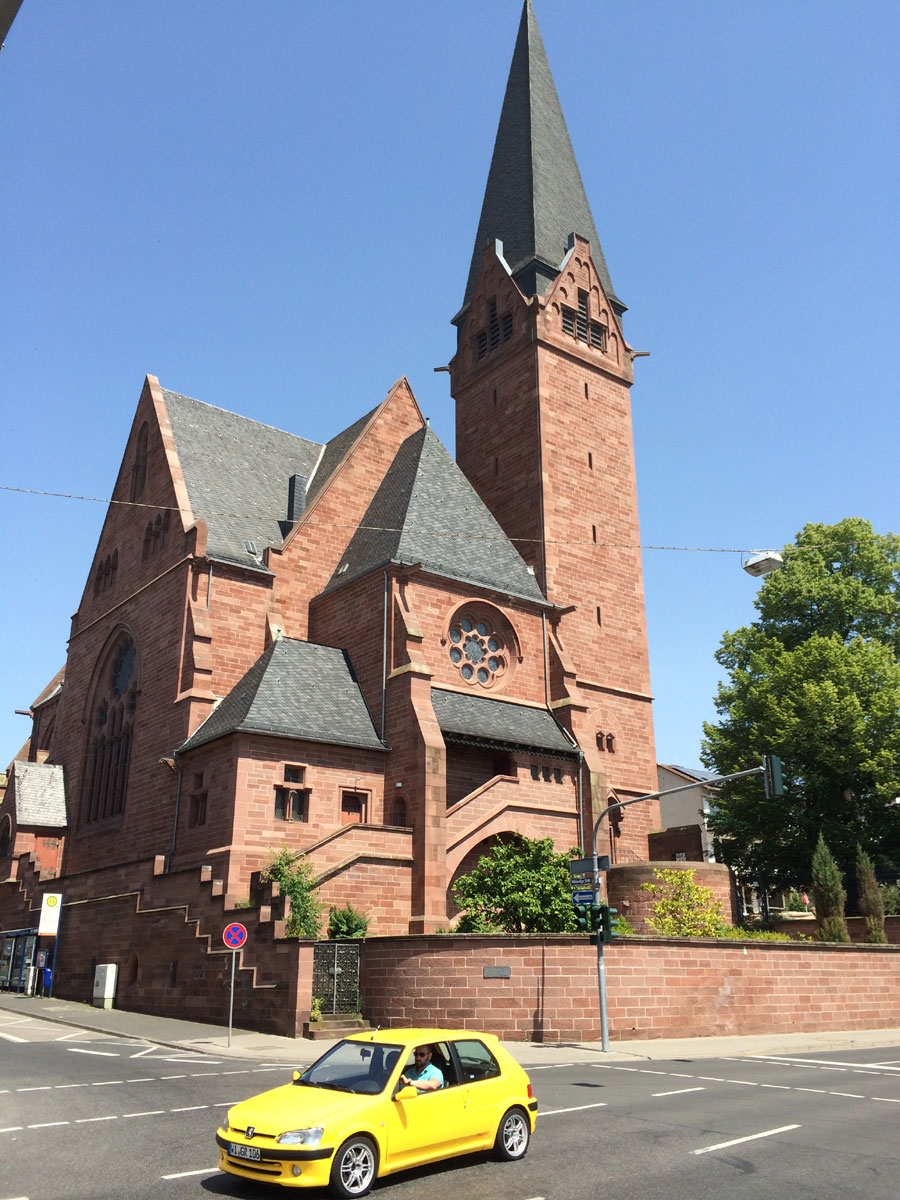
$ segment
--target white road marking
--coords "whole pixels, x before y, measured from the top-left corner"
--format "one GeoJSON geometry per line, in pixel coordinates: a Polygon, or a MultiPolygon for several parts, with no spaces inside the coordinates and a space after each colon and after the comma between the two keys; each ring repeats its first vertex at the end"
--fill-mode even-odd
{"type": "Polygon", "coordinates": [[[53,1122],[30,1124],[26,1127],[29,1129],[40,1129],[52,1127],[69,1125],[70,1121],[57,1121],[53,1122]]]}
{"type": "Polygon", "coordinates": [[[151,1045],[129,1057],[133,1058],[141,1057],[157,1049],[157,1045],[151,1045]]]}
{"type": "Polygon", "coordinates": [[[0,1038],[15,1043],[24,1043],[28,1040],[5,1032],[0,1032],[0,1038]]]}
{"type": "Polygon", "coordinates": [[[828,1094],[826,1090],[827,1089],[798,1087],[793,1089],[799,1092],[821,1094],[828,1094]]]}
{"type": "Polygon", "coordinates": [[[726,1079],[725,1082],[734,1084],[738,1084],[748,1086],[758,1086],[757,1082],[753,1081],[730,1079],[726,1079]]]}
{"type": "Polygon", "coordinates": [[[174,1113],[178,1112],[193,1111],[207,1109],[210,1105],[196,1105],[194,1106],[189,1106],[174,1108],[168,1111],[174,1113]]]}
{"type": "Polygon", "coordinates": [[[145,1082],[154,1081],[154,1077],[136,1077],[125,1080],[126,1083],[130,1083],[145,1082]]]}
{"type": "Polygon", "coordinates": [[[871,1099],[884,1102],[896,1103],[900,1103],[900,1099],[894,1098],[873,1097],[869,1098],[871,1099]]]}
{"type": "Polygon", "coordinates": [[[91,1086],[107,1086],[119,1084],[124,1081],[118,1080],[109,1080],[105,1081],[95,1081],[91,1083],[91,1086]]]}
{"type": "Polygon", "coordinates": [[[179,1079],[183,1079],[187,1077],[185,1074],[176,1074],[174,1075],[168,1075],[160,1077],[160,1079],[165,1080],[179,1079]]]}
{"type": "Polygon", "coordinates": [[[664,1097],[684,1094],[706,1090],[705,1088],[699,1086],[691,1088],[686,1088],[652,1094],[652,1098],[664,1097]]]}
{"type": "Polygon", "coordinates": [[[102,1056],[119,1057],[117,1052],[108,1051],[92,1050],[75,1047],[65,1047],[71,1052],[102,1056]]]}
{"type": "Polygon", "coordinates": [[[32,1086],[24,1087],[16,1089],[19,1092],[29,1092],[47,1090],[51,1090],[50,1085],[36,1085],[32,1086]]]}
{"type": "Polygon", "coordinates": [[[543,1110],[536,1115],[540,1116],[557,1115],[566,1113],[582,1111],[607,1106],[606,1102],[595,1103],[553,1110],[543,1110]]]}
{"type": "Polygon", "coordinates": [[[219,1169],[216,1167],[170,1174],[162,1176],[161,1179],[166,1180],[173,1180],[188,1177],[216,1173],[219,1169]]]}
{"type": "Polygon", "coordinates": [[[20,1126],[10,1127],[0,1128],[0,1133],[15,1132],[20,1131],[24,1128],[20,1126]]]}
{"type": "Polygon", "coordinates": [[[78,1124],[83,1123],[91,1123],[105,1121],[111,1121],[119,1118],[115,1115],[103,1116],[90,1118],[76,1119],[74,1123],[78,1124]]]}
{"type": "Polygon", "coordinates": [[[699,1155],[755,1140],[773,1136],[802,1127],[798,1124],[793,1124],[774,1129],[734,1139],[724,1142],[693,1150],[693,1155],[699,1155]]]}
{"type": "Polygon", "coordinates": [[[861,1094],[847,1093],[836,1091],[832,1091],[827,1093],[834,1096],[850,1098],[867,1098],[861,1094]]]}
{"type": "Polygon", "coordinates": [[[788,1085],[779,1085],[767,1083],[763,1083],[759,1086],[766,1088],[781,1090],[794,1090],[788,1085]]]}
{"type": "Polygon", "coordinates": [[[163,1115],[166,1110],[150,1110],[148,1111],[124,1114],[122,1119],[126,1119],[156,1115],[163,1115]]]}
{"type": "Polygon", "coordinates": [[[701,1079],[705,1081],[721,1082],[725,1082],[725,1079],[721,1077],[712,1077],[698,1076],[697,1078],[701,1079]]]}
{"type": "Polygon", "coordinates": [[[76,1088],[86,1087],[90,1085],[86,1083],[69,1083],[71,1084],[59,1085],[54,1085],[54,1090],[62,1090],[76,1088]]]}
{"type": "Polygon", "coordinates": [[[867,1065],[877,1067],[891,1071],[900,1071],[900,1066],[892,1066],[888,1063],[868,1064],[862,1064],[840,1060],[803,1060],[782,1056],[763,1056],[748,1056],[757,1060],[769,1062],[777,1065],[784,1064],[789,1064],[801,1066],[836,1066],[844,1068],[855,1069],[867,1065]]]}

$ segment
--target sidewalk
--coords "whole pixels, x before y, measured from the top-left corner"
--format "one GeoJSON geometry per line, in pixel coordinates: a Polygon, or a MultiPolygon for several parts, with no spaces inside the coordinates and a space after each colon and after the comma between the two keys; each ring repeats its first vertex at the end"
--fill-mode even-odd
{"type": "MultiPolygon", "coordinates": [[[[15,1024],[9,1023],[9,1017],[36,1019],[116,1037],[139,1039],[184,1052],[256,1059],[293,1066],[308,1065],[334,1043],[281,1037],[234,1028],[229,1049],[226,1027],[113,1009],[107,1010],[74,1001],[0,993],[0,1031],[15,1035],[15,1024]]],[[[526,1068],[574,1063],[647,1060],[680,1060],[761,1055],[790,1056],[803,1053],[836,1054],[844,1050],[900,1046],[900,1028],[864,1031],[759,1035],[613,1042],[608,1053],[603,1053],[599,1042],[559,1043],[503,1042],[507,1050],[526,1068]]]]}

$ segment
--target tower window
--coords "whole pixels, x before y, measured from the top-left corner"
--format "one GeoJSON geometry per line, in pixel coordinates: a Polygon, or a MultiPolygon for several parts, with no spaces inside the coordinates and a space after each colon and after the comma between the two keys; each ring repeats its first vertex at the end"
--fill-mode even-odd
{"type": "Polygon", "coordinates": [[[588,462],[589,470],[593,470],[593,457],[592,452],[588,452],[588,462]]]}
{"type": "Polygon", "coordinates": [[[594,544],[598,543],[597,542],[597,529],[596,525],[592,525],[592,539],[594,544]]]}
{"type": "MultiPolygon", "coordinates": [[[[591,320],[589,313],[589,297],[588,292],[578,289],[578,309],[562,306],[562,327],[565,334],[606,353],[609,329],[602,322],[591,320]]],[[[585,396],[588,397],[588,387],[585,383],[585,396]]]]}
{"type": "Polygon", "coordinates": [[[511,312],[499,314],[496,298],[488,301],[488,317],[487,328],[477,332],[475,336],[475,357],[479,360],[489,353],[497,349],[501,344],[512,337],[514,326],[513,316],[511,312]]]}

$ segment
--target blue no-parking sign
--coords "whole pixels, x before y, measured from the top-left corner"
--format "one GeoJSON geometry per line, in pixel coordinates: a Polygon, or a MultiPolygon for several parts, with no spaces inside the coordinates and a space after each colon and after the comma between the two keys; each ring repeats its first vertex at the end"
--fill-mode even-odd
{"type": "Polygon", "coordinates": [[[246,941],[248,936],[246,928],[242,924],[237,922],[233,922],[226,927],[223,933],[223,940],[226,946],[232,950],[236,950],[242,947],[246,941]]]}

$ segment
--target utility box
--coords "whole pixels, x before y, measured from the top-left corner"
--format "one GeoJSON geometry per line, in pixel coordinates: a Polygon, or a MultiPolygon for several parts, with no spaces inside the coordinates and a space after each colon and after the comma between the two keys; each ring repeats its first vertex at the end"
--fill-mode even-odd
{"type": "Polygon", "coordinates": [[[92,1006],[108,1009],[113,1008],[117,978],[117,964],[98,964],[95,969],[92,1006]]]}

